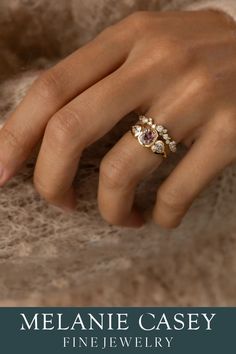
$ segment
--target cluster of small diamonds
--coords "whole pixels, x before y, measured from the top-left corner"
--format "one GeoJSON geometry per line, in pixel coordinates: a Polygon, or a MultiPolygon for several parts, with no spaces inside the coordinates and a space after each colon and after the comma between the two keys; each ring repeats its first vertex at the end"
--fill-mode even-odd
{"type": "MultiPolygon", "coordinates": [[[[176,142],[173,140],[171,138],[168,134],[168,132],[166,128],[165,128],[161,125],[155,124],[152,118],[149,118],[145,116],[141,115],[139,117],[140,122],[144,123],[142,124],[147,124],[149,125],[158,132],[159,136],[161,136],[166,144],[169,146],[170,151],[175,152],[176,152],[176,142]]],[[[162,145],[161,144],[159,140],[158,143],[159,150],[161,150],[162,145]]]]}

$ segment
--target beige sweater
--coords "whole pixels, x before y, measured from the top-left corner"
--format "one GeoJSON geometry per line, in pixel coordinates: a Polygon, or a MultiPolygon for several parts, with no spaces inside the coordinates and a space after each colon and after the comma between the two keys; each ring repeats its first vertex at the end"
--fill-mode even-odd
{"type": "Polygon", "coordinates": [[[210,9],[214,9],[226,12],[229,15],[235,19],[236,19],[236,4],[235,0],[175,0],[165,1],[165,0],[161,3],[163,3],[163,8],[166,9],[187,10],[197,10],[209,8],[210,9]],[[164,3],[168,3],[167,5],[164,3]]]}
{"type": "MultiPolygon", "coordinates": [[[[235,256],[236,236],[235,200],[236,190],[236,166],[230,167],[197,199],[180,228],[171,232],[165,232],[150,221],[143,229],[136,231],[109,226],[100,217],[97,209],[96,194],[99,162],[114,141],[128,128],[122,125],[94,147],[85,152],[76,181],[78,194],[78,209],[75,215],[64,215],[40,199],[32,185],[33,167],[31,161],[0,193],[0,304],[45,305],[173,305],[236,305],[236,260],[235,256]]],[[[222,10],[236,19],[236,0],[193,1],[181,0],[57,0],[0,0],[0,114],[3,121],[20,100],[40,69],[44,68],[63,57],[93,37],[106,26],[137,10],[201,9],[209,7],[222,10]]],[[[155,196],[155,190],[181,156],[182,151],[165,164],[152,176],[139,187],[138,201],[148,215],[153,199],[146,195],[155,196]]]]}

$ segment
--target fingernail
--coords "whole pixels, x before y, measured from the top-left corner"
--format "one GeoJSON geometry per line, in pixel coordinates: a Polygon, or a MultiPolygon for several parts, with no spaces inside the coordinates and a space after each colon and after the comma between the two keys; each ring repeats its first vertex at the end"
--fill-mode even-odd
{"type": "Polygon", "coordinates": [[[141,228],[145,223],[145,221],[141,213],[135,210],[133,210],[131,215],[130,215],[128,220],[126,221],[125,226],[125,227],[136,228],[141,228]]]}
{"type": "Polygon", "coordinates": [[[76,196],[73,190],[70,190],[67,194],[62,197],[62,195],[55,203],[54,201],[53,207],[57,210],[63,211],[69,213],[74,212],[76,208],[77,203],[76,198],[76,196]]]}
{"type": "Polygon", "coordinates": [[[175,219],[165,219],[165,220],[163,219],[159,221],[156,221],[156,223],[160,225],[163,229],[171,230],[176,228],[180,226],[182,219],[177,218],[175,219]]]}
{"type": "Polygon", "coordinates": [[[73,189],[71,189],[64,197],[61,202],[61,207],[64,211],[69,212],[75,211],[77,202],[76,201],[76,197],[75,193],[73,189]]]}

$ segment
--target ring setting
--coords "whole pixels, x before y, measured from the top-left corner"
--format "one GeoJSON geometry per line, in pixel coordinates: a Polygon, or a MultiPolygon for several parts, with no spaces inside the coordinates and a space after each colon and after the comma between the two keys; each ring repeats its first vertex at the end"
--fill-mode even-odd
{"type": "Polygon", "coordinates": [[[167,155],[167,150],[174,152],[177,150],[176,143],[169,135],[167,129],[161,125],[154,123],[154,120],[143,115],[139,115],[139,120],[136,124],[132,126],[131,131],[133,135],[138,141],[141,145],[147,148],[150,148],[153,153],[163,155],[165,158],[167,155]]]}
{"type": "Polygon", "coordinates": [[[144,126],[141,132],[138,137],[139,143],[144,146],[147,147],[151,147],[155,142],[159,136],[157,131],[154,129],[150,127],[146,126],[144,126]]]}

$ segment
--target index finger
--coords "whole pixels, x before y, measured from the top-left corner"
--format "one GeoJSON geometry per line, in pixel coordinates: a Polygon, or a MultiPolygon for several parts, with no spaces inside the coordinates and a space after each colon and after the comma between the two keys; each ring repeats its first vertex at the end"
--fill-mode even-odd
{"type": "Polygon", "coordinates": [[[111,36],[111,30],[106,30],[90,43],[75,52],[52,68],[48,70],[34,83],[26,96],[16,110],[7,121],[0,133],[0,185],[3,185],[9,178],[13,176],[29,156],[35,146],[39,141],[43,134],[46,126],[51,117],[63,106],[80,93],[113,71],[125,61],[127,55],[131,44],[131,40],[123,41],[113,31],[111,36]]]}

